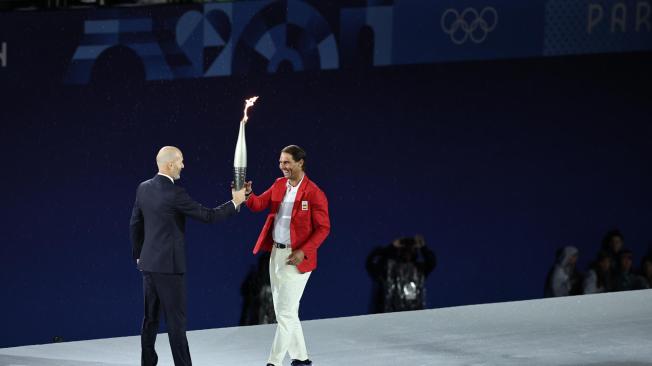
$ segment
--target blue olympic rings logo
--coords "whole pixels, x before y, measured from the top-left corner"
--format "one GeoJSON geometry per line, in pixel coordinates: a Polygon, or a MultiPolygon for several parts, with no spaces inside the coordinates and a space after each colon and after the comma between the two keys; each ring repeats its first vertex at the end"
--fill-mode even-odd
{"type": "Polygon", "coordinates": [[[486,7],[479,12],[473,8],[466,8],[460,13],[454,9],[447,9],[442,15],[440,22],[443,31],[450,36],[452,42],[459,45],[463,44],[469,39],[475,43],[482,43],[487,37],[487,35],[495,29],[498,23],[498,14],[494,7],[486,7]]]}

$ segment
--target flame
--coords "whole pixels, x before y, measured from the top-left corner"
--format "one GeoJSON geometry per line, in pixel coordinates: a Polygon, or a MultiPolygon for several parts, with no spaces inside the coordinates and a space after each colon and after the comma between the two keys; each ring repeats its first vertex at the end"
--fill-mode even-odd
{"type": "Polygon", "coordinates": [[[247,112],[250,107],[252,107],[259,97],[257,96],[255,96],[245,100],[244,116],[241,122],[242,122],[246,123],[248,120],[247,112]]]}

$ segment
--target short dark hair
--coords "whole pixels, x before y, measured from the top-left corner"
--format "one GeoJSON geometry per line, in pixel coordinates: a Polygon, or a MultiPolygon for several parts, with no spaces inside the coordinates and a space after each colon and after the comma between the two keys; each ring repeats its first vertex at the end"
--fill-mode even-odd
{"type": "Polygon", "coordinates": [[[602,240],[602,249],[605,250],[609,251],[610,250],[609,245],[613,237],[620,237],[624,242],[624,237],[622,233],[619,229],[612,229],[605,234],[602,240]]]}
{"type": "Polygon", "coordinates": [[[622,249],[618,254],[618,258],[621,259],[626,256],[632,257],[633,255],[633,254],[632,250],[628,249],[622,249]]]}
{"type": "Polygon", "coordinates": [[[306,168],[306,159],[307,155],[305,151],[300,147],[296,145],[290,145],[285,147],[284,147],[281,152],[284,153],[290,154],[295,162],[299,162],[301,160],[305,161],[304,162],[302,167],[305,172],[306,168]]]}

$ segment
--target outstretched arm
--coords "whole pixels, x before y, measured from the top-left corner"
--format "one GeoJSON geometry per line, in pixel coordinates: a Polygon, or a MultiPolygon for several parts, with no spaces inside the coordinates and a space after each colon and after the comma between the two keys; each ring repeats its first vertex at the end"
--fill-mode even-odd
{"type": "Polygon", "coordinates": [[[240,199],[236,199],[236,193],[233,193],[234,199],[214,208],[207,208],[197,202],[189,196],[185,189],[181,189],[175,199],[175,208],[183,214],[199,221],[206,223],[212,223],[226,219],[236,213],[236,206],[244,200],[244,189],[237,192],[241,192],[242,198],[240,199]]]}
{"type": "Polygon", "coordinates": [[[259,196],[254,193],[251,188],[253,182],[247,182],[245,185],[247,196],[246,204],[249,209],[254,212],[258,212],[262,211],[266,209],[270,206],[272,189],[273,186],[268,189],[259,196]]]}

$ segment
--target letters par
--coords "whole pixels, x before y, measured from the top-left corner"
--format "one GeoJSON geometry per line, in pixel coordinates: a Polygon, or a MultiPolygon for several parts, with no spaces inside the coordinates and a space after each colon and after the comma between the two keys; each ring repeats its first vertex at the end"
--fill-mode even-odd
{"type": "Polygon", "coordinates": [[[595,31],[602,25],[608,26],[610,33],[620,32],[623,33],[627,32],[627,27],[628,23],[634,22],[634,30],[637,32],[645,31],[649,32],[652,28],[652,23],[650,18],[652,14],[652,6],[650,1],[646,0],[642,0],[628,6],[625,2],[619,1],[614,3],[610,7],[603,2],[599,3],[589,3],[587,10],[587,33],[591,34],[595,31]]]}

